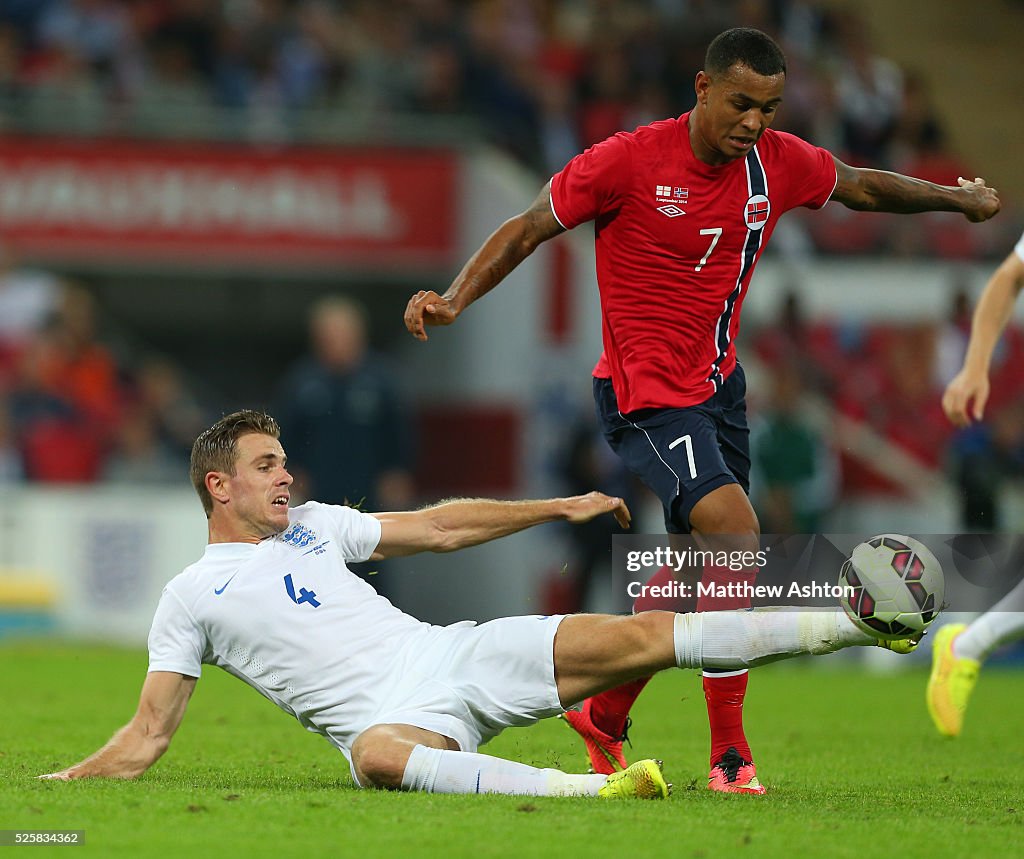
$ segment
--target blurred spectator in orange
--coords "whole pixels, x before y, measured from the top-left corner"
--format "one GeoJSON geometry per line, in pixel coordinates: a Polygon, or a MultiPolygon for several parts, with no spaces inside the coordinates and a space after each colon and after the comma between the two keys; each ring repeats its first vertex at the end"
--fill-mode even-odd
{"type": "Polygon", "coordinates": [[[97,339],[96,303],[91,293],[79,286],[69,286],[65,291],[50,334],[56,347],[50,354],[51,360],[43,370],[46,386],[51,390],[59,393],[105,436],[112,432],[119,420],[123,394],[116,364],[110,350],[97,339]]]}
{"type": "Polygon", "coordinates": [[[112,440],[120,418],[123,394],[116,364],[109,350],[95,339],[95,300],[84,288],[72,286],[65,289],[60,306],[53,319],[23,353],[10,402],[17,435],[24,454],[26,476],[34,481],[86,482],[98,479],[103,455],[112,440]]]}
{"type": "Polygon", "coordinates": [[[91,482],[97,478],[101,467],[101,447],[98,437],[84,418],[61,393],[53,388],[51,368],[60,362],[59,347],[50,330],[41,333],[21,355],[15,380],[9,399],[11,417],[27,479],[48,482],[91,482]]]}

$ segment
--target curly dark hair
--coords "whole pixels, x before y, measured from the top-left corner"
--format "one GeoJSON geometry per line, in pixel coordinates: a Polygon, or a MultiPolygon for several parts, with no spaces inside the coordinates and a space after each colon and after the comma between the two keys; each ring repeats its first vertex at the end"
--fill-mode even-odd
{"type": "Polygon", "coordinates": [[[766,34],[756,29],[740,27],[727,30],[717,36],[708,47],[705,59],[704,70],[707,74],[714,76],[724,74],[734,65],[738,63],[746,66],[759,75],[770,76],[786,72],[786,63],[784,54],[778,44],[766,34]]]}

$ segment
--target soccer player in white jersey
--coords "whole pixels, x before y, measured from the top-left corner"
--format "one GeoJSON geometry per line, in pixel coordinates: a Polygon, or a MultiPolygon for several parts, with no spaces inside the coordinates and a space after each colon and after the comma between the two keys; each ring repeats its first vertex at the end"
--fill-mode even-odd
{"type": "Polygon", "coordinates": [[[584,615],[504,618],[480,625],[431,626],[401,612],[345,567],[348,562],[430,551],[445,552],[481,543],[548,521],[584,522],[608,512],[626,526],[630,514],[622,501],[596,492],[570,498],[515,502],[474,499],[456,500],[412,512],[372,514],[311,502],[289,509],[291,480],[275,419],[261,412],[243,411],[226,416],[198,437],[192,451],[191,476],[209,519],[209,544],[203,557],[167,584],[157,608],[149,640],[150,664],[136,714],[104,747],[78,764],[41,778],[67,780],[86,777],[134,778],[145,772],[167,749],[205,664],[217,665],[259,691],[310,730],[321,734],[346,756],[359,786],[453,793],[488,793],[657,798],[669,793],[657,761],[640,761],[619,773],[572,775],[479,754],[476,748],[509,726],[530,724],[626,680],[673,667],[737,669],[804,653],[828,653],[847,646],[879,643],[853,625],[841,611],[746,611],[688,614],[655,611],[629,616],[584,615]]]}
{"type": "MultiPolygon", "coordinates": [[[[948,624],[940,629],[933,644],[933,665],[926,695],[928,709],[939,732],[948,736],[957,736],[961,732],[965,711],[982,663],[998,646],[1024,638],[1024,581],[1013,589],[994,606],[969,624],[948,624]]],[[[959,428],[982,419],[990,391],[988,372],[995,347],[1011,316],[1016,297],[1024,287],[1024,235],[988,281],[974,313],[971,333],[963,367],[946,388],[942,402],[947,417],[959,428]]]]}

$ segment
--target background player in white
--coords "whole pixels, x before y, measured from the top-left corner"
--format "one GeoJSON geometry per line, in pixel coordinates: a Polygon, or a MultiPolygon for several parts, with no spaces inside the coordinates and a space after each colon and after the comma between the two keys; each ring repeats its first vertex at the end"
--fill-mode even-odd
{"type": "MultiPolygon", "coordinates": [[[[1024,638],[1024,581],[1013,589],[994,606],[969,624],[948,624],[937,632],[933,646],[933,664],[926,695],[928,709],[939,732],[948,736],[956,736],[961,732],[965,711],[982,663],[999,645],[1024,638]]],[[[990,391],[989,370],[994,350],[1001,334],[1010,320],[1016,298],[1024,287],[1024,235],[991,277],[983,291],[973,316],[971,333],[963,367],[946,388],[941,402],[947,417],[959,428],[982,419],[990,391]]]]}
{"type": "MultiPolygon", "coordinates": [[[[783,100],[787,67],[781,50],[766,33],[738,27],[716,36],[695,79],[696,105],[690,113],[613,136],[576,157],[545,186],[529,209],[501,225],[469,260],[444,294],[422,290],[410,299],[404,316],[407,329],[424,341],[427,325],[450,325],[543,242],[586,221],[594,221],[598,281],[601,295],[604,353],[593,371],[598,420],[612,448],[661,500],[669,533],[691,533],[702,546],[728,538],[731,550],[756,551],[760,525],[747,497],[750,462],[744,375],[735,357],[741,307],[758,261],[780,215],[795,207],[820,208],[830,199],[856,210],[907,213],[941,210],[959,212],[972,221],[982,221],[999,212],[998,195],[980,179],[959,181],[959,187],[946,187],[889,172],[849,167],[825,150],[769,128],[783,100]]],[[[741,721],[747,674],[706,672],[703,683],[712,735],[708,787],[721,791],[763,794],[741,721]]],[[[642,678],[587,701],[581,713],[566,717],[585,740],[594,771],[607,772],[625,766],[622,745],[629,709],[646,681],[642,678]]],[[[737,608],[742,605],[707,599],[694,606],[699,609],[737,608]]],[[[709,569],[693,573],[734,578],[737,574],[709,569]]]]}
{"type": "Polygon", "coordinates": [[[150,633],[150,665],[135,717],[100,750],[78,764],[42,778],[139,777],[165,752],[185,712],[204,663],[217,665],[247,683],[345,753],[359,785],[436,792],[663,797],[668,791],[656,761],[639,761],[622,773],[573,775],[478,754],[476,748],[508,726],[529,724],[624,680],[675,666],[737,668],[803,653],[827,653],[850,645],[879,643],[855,627],[842,611],[724,612],[706,615],[651,612],[628,617],[589,615],[505,618],[481,625],[431,626],[401,612],[346,568],[345,562],[428,551],[443,552],[474,545],[554,519],[581,522],[610,511],[625,525],[630,515],[621,500],[600,494],[536,501],[455,500],[412,512],[372,514],[311,502],[289,510],[289,475],[276,421],[261,412],[243,411],[226,416],[200,435],[193,446],[191,476],[209,519],[209,544],[203,557],[166,585],[150,633]]]}

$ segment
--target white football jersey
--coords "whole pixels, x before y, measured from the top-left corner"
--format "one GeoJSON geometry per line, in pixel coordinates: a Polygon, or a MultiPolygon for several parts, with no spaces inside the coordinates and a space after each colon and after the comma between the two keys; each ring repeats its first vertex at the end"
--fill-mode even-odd
{"type": "Polygon", "coordinates": [[[379,694],[402,647],[408,645],[410,636],[432,627],[400,611],[346,567],[346,561],[366,561],[379,544],[381,529],[378,519],[350,508],[310,502],[289,511],[289,529],[258,544],[209,544],[202,558],[166,584],[149,635],[150,671],[168,671],[199,677],[202,664],[217,665],[247,683],[300,721],[308,729],[322,734],[344,751],[378,708],[379,694]]]}

